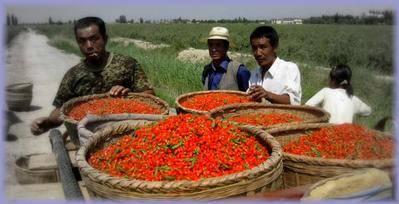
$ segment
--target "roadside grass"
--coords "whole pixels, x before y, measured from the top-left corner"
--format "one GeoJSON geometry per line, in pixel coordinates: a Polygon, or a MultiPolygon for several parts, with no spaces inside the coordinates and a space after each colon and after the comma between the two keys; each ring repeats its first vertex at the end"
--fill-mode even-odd
{"type": "MultiPolygon", "coordinates": [[[[201,63],[194,63],[182,62],[176,59],[177,54],[179,50],[175,47],[164,48],[152,50],[146,50],[130,45],[126,47],[121,43],[109,42],[107,48],[110,51],[122,54],[136,58],[143,68],[155,90],[157,96],[168,102],[173,107],[175,106],[174,102],[176,97],[182,94],[189,92],[202,90],[202,85],[200,79],[202,69],[205,64],[201,63]]],[[[367,126],[372,127],[382,118],[388,116],[393,116],[394,97],[393,96],[393,83],[381,80],[377,80],[373,75],[386,73],[379,69],[374,70],[369,67],[349,64],[353,71],[352,83],[354,88],[355,94],[365,102],[373,109],[373,113],[367,117],[359,117],[355,119],[356,122],[367,126]]],[[[296,60],[286,53],[280,55],[283,59],[296,62],[300,69],[302,77],[301,81],[302,91],[302,103],[304,103],[312,96],[323,87],[327,86],[327,82],[329,70],[320,69],[316,61],[310,61],[296,60]]],[[[65,30],[56,35],[56,31],[50,29],[50,43],[64,51],[79,54],[79,50],[70,34],[64,34],[65,30]]],[[[246,59],[247,66],[252,70],[256,65],[253,59],[246,59]]],[[[320,54],[322,54],[324,50],[319,50],[320,54]]],[[[41,32],[45,35],[47,31],[41,32]]],[[[343,44],[338,46],[344,47],[343,44]]],[[[373,42],[373,39],[368,40],[373,42]]],[[[321,66],[329,67],[324,65],[321,66]]]]}
{"type": "Polygon", "coordinates": [[[27,28],[25,26],[19,25],[15,25],[13,26],[6,26],[4,27],[6,31],[4,34],[5,34],[5,42],[7,46],[8,46],[13,39],[21,32],[26,30],[27,28]]]}

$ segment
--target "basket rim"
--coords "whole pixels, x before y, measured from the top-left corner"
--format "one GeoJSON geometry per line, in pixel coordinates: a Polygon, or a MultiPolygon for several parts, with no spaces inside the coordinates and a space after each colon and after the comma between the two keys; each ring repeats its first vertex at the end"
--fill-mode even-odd
{"type": "MultiPolygon", "coordinates": [[[[194,95],[199,95],[211,93],[227,93],[241,95],[247,96],[249,95],[245,92],[233,90],[208,90],[204,91],[198,91],[186,93],[179,96],[175,99],[175,103],[177,106],[179,108],[185,111],[190,113],[203,114],[209,114],[213,109],[209,111],[198,110],[189,108],[187,108],[181,105],[180,101],[186,98],[190,97],[194,95]]],[[[223,107],[225,106],[220,106],[223,107]]]]}
{"type": "MultiPolygon", "coordinates": [[[[126,188],[130,189],[139,188],[150,190],[171,191],[184,189],[183,191],[191,190],[197,187],[209,188],[219,186],[222,184],[229,185],[227,184],[239,183],[238,179],[245,179],[255,178],[267,173],[275,172],[283,159],[282,154],[282,149],[277,140],[265,131],[263,130],[247,126],[237,126],[241,129],[255,135],[269,145],[271,149],[271,153],[269,158],[257,166],[244,171],[217,177],[206,178],[194,181],[190,180],[164,181],[149,181],[134,179],[121,178],[113,176],[96,169],[89,165],[86,159],[86,155],[88,154],[88,149],[98,144],[97,140],[103,141],[109,137],[112,131],[112,127],[102,129],[94,134],[85,144],[81,146],[77,153],[76,158],[79,168],[82,174],[88,177],[96,182],[100,182],[107,186],[112,186],[121,189],[126,188]],[[99,176],[93,176],[93,174],[97,175],[99,176]]],[[[113,125],[116,130],[125,124],[119,124],[117,125],[113,125]]],[[[128,127],[125,131],[135,127],[133,126],[128,127]]]]}
{"type": "MultiPolygon", "coordinates": [[[[80,122],[68,116],[67,114],[70,110],[69,109],[73,107],[75,103],[89,101],[95,99],[113,97],[108,93],[103,93],[101,94],[95,94],[77,97],[71,99],[62,105],[61,109],[60,110],[61,114],[61,118],[62,118],[64,122],[75,124],[77,125],[80,122]]],[[[167,115],[169,112],[169,107],[168,103],[161,99],[161,98],[154,96],[150,94],[142,93],[137,93],[130,92],[126,95],[121,98],[126,98],[134,96],[140,96],[150,98],[156,102],[156,103],[160,104],[165,107],[165,111],[159,114],[160,115],[167,115]]],[[[115,115],[119,115],[117,114],[105,114],[101,116],[115,115]]],[[[122,113],[120,114],[124,114],[126,113],[122,113]]],[[[129,114],[133,114],[135,113],[131,113],[129,114]]]]}
{"type": "MultiPolygon", "coordinates": [[[[297,105],[275,104],[265,104],[261,103],[251,102],[252,103],[235,104],[231,104],[216,108],[210,111],[209,115],[211,116],[209,117],[215,118],[217,114],[225,112],[229,110],[234,109],[240,110],[245,108],[248,109],[270,109],[293,110],[300,110],[298,111],[310,110],[314,112],[320,112],[322,115],[322,117],[315,119],[302,121],[300,122],[294,122],[279,124],[272,125],[265,127],[266,126],[257,125],[245,124],[251,126],[267,130],[274,128],[277,128],[281,126],[292,125],[306,123],[318,123],[322,121],[328,121],[330,117],[330,114],[322,108],[305,105],[297,105]]],[[[233,122],[235,121],[229,121],[232,123],[239,125],[243,125],[243,123],[233,122]]],[[[227,113],[225,114],[229,114],[231,113],[227,113]]]]}
{"type": "MultiPolygon", "coordinates": [[[[283,151],[283,155],[284,161],[288,161],[299,162],[313,165],[334,166],[357,167],[363,167],[367,166],[374,167],[390,167],[394,166],[394,158],[389,159],[373,160],[359,160],[337,159],[328,159],[306,156],[287,153],[283,151]]],[[[312,123],[314,124],[308,123],[310,124],[298,124],[285,127],[281,127],[273,128],[266,131],[273,136],[273,134],[282,132],[286,131],[299,130],[308,130],[326,127],[330,127],[338,124],[324,123],[312,123]]],[[[374,132],[378,135],[384,136],[385,137],[389,137],[395,140],[393,136],[380,131],[375,130],[364,127],[374,132]]],[[[282,145],[282,149],[284,148],[282,145]]]]}

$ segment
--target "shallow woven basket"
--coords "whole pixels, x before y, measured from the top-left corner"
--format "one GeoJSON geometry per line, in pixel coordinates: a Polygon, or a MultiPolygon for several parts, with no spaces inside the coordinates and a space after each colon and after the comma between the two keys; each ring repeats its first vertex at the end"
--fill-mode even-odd
{"type": "Polygon", "coordinates": [[[176,104],[176,108],[179,113],[183,113],[200,114],[208,114],[211,112],[209,111],[197,110],[195,109],[187,108],[181,105],[181,103],[185,101],[189,98],[194,96],[199,95],[211,93],[228,93],[243,96],[247,96],[249,95],[244,92],[231,90],[213,90],[209,91],[202,91],[192,92],[181,95],[180,96],[176,98],[175,102],[176,104]]]}
{"type": "MultiPolygon", "coordinates": [[[[108,94],[97,94],[85,96],[74,98],[66,102],[61,108],[61,116],[64,121],[64,125],[65,125],[72,142],[76,145],[80,145],[79,141],[78,136],[77,126],[79,121],[77,121],[67,115],[75,105],[79,103],[86,102],[90,100],[102,98],[107,98],[111,96],[107,93],[108,94]]],[[[161,99],[152,95],[139,93],[130,93],[123,98],[128,98],[137,99],[151,105],[155,105],[159,107],[162,111],[161,115],[167,115],[169,112],[169,107],[167,103],[161,99]]]]}
{"type": "MultiPolygon", "coordinates": [[[[286,113],[294,115],[299,117],[304,120],[301,122],[293,122],[281,124],[272,125],[268,126],[257,126],[255,127],[267,130],[268,129],[280,127],[284,127],[288,125],[292,125],[306,123],[319,123],[328,122],[330,116],[327,112],[320,108],[308,106],[290,105],[271,104],[251,103],[247,103],[243,104],[236,104],[228,105],[214,109],[209,113],[212,118],[222,117],[220,118],[227,118],[244,114],[257,112],[262,113],[286,113]]],[[[243,124],[232,121],[231,122],[238,125],[245,125],[243,124]]]]}
{"type": "Polygon", "coordinates": [[[115,177],[109,175],[92,167],[88,164],[86,159],[88,154],[106,145],[123,133],[131,133],[137,126],[125,123],[115,125],[101,130],[88,140],[87,143],[83,144],[77,153],[77,162],[84,182],[89,192],[94,196],[98,198],[104,198],[120,200],[125,199],[154,199],[158,200],[183,199],[192,199],[211,200],[220,199],[233,196],[247,195],[251,195],[257,192],[261,192],[275,190],[281,188],[282,183],[281,174],[283,169],[282,162],[282,151],[279,143],[270,135],[262,130],[251,127],[241,127],[241,129],[257,136],[263,145],[267,146],[271,155],[266,161],[251,169],[237,173],[231,174],[225,176],[202,179],[197,181],[182,180],[176,181],[148,181],[115,177]]]}
{"type": "MultiPolygon", "coordinates": [[[[309,184],[315,183],[321,180],[346,173],[349,173],[355,170],[363,168],[376,168],[388,171],[392,171],[394,164],[394,159],[374,160],[355,160],[333,159],[325,159],[292,154],[283,152],[284,168],[283,176],[284,186],[286,188],[294,187],[309,184]]],[[[320,128],[333,126],[335,124],[323,123],[317,123],[313,124],[301,124],[270,129],[267,131],[278,140],[283,148],[289,142],[297,140],[301,137],[305,136],[305,137],[315,131],[319,130],[320,128]]],[[[393,137],[391,136],[379,131],[375,131],[376,135],[387,137],[393,137]]]]}
{"type": "Polygon", "coordinates": [[[26,156],[22,156],[16,159],[15,164],[14,162],[15,173],[18,183],[23,184],[44,183],[49,183],[56,182],[60,181],[59,173],[57,168],[51,169],[38,169],[32,170],[28,168],[28,165],[30,158],[33,155],[28,155],[26,156]]]}

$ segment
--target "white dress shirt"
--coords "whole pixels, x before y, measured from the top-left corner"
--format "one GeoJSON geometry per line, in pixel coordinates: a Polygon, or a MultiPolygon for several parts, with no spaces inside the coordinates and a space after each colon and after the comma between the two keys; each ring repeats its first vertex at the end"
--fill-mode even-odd
{"type": "Polygon", "coordinates": [[[279,95],[288,94],[290,98],[290,103],[293,105],[299,105],[301,101],[301,96],[300,73],[298,67],[295,63],[285,61],[277,57],[272,65],[262,79],[261,68],[257,68],[251,72],[251,76],[249,82],[249,87],[254,85],[258,85],[262,86],[265,90],[279,95]]]}
{"type": "Polygon", "coordinates": [[[329,122],[337,124],[346,123],[352,123],[354,115],[357,114],[364,116],[371,115],[371,108],[362,101],[357,97],[353,95],[352,98],[348,96],[345,89],[339,88],[334,89],[330,88],[323,88],[306,102],[306,105],[315,106],[321,106],[325,110],[330,113],[330,117],[329,122]]]}

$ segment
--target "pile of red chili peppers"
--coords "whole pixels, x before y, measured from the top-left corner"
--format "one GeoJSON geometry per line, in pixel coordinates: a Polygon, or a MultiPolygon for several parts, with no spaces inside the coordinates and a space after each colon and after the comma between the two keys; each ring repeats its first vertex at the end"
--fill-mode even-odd
{"type": "Polygon", "coordinates": [[[269,113],[254,112],[250,113],[247,113],[234,116],[228,118],[228,120],[240,123],[266,127],[269,126],[279,124],[289,123],[294,122],[299,122],[303,121],[303,119],[295,115],[287,113],[279,113],[275,112],[273,113],[269,113]]]}
{"type": "Polygon", "coordinates": [[[153,114],[160,114],[161,110],[158,108],[136,99],[112,98],[102,98],[100,99],[96,99],[90,100],[86,102],[80,103],[73,107],[67,115],[71,117],[75,120],[79,121],[83,118],[88,114],[100,115],[111,114],[130,113],[153,114]]]}
{"type": "Polygon", "coordinates": [[[283,148],[285,152],[294,154],[331,159],[369,160],[387,159],[393,157],[394,153],[394,143],[392,139],[393,138],[376,136],[375,133],[365,128],[358,125],[348,124],[341,124],[343,125],[338,125],[321,129],[312,133],[311,135],[303,137],[296,141],[288,144],[283,148]]]}
{"type": "Polygon", "coordinates": [[[195,95],[182,102],[181,105],[184,107],[197,110],[205,111],[209,111],[215,108],[225,105],[236,103],[243,103],[250,102],[250,98],[245,96],[231,93],[205,93],[207,94],[203,94],[195,95]]]}
{"type": "Polygon", "coordinates": [[[184,115],[173,116],[154,125],[143,127],[135,131],[134,135],[124,135],[117,142],[110,144],[106,147],[90,155],[88,161],[90,165],[111,175],[121,177],[151,181],[170,180],[197,180],[203,178],[215,177],[230,174],[252,168],[267,160],[269,156],[268,150],[253,136],[222,120],[214,120],[208,117],[186,114],[184,115]]]}

